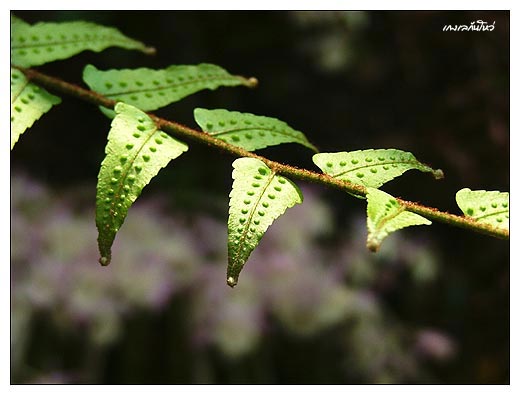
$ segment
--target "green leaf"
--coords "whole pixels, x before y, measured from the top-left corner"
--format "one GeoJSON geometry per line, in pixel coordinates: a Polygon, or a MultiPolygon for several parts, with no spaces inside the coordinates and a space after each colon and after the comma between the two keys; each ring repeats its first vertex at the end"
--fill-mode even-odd
{"type": "Polygon", "coordinates": [[[224,141],[251,151],[283,143],[297,143],[307,147],[317,152],[318,150],[307,139],[303,133],[295,130],[290,127],[284,122],[274,118],[232,111],[228,111],[223,109],[209,110],[201,108],[194,109],[194,116],[196,121],[202,130],[224,141]]]}
{"type": "Polygon", "coordinates": [[[165,69],[156,70],[147,68],[112,70],[103,71],[90,64],[86,66],[83,73],[83,79],[90,88],[106,97],[133,105],[144,111],[152,111],[178,101],[192,94],[205,89],[214,90],[222,86],[236,86],[241,85],[254,86],[256,80],[232,75],[222,68],[212,64],[201,64],[197,65],[173,65],[165,69]]]}
{"type": "Polygon", "coordinates": [[[429,172],[433,174],[436,179],[443,178],[442,170],[435,170],[428,166],[418,161],[411,153],[395,149],[370,149],[348,152],[326,153],[320,153],[313,156],[314,163],[325,173],[335,178],[367,187],[377,188],[389,181],[401,175],[405,172],[412,169],[416,169],[423,172],[429,172]]]}
{"type": "Polygon", "coordinates": [[[109,47],[118,47],[137,50],[147,53],[153,53],[155,50],[146,46],[140,42],[129,38],[114,28],[83,21],[52,23],[42,22],[32,25],[15,20],[11,19],[11,64],[26,67],[41,65],[49,62],[68,58],[85,50],[90,50],[99,52],[109,47]]]}
{"type": "Polygon", "coordinates": [[[458,191],[456,195],[456,202],[465,215],[473,219],[478,222],[489,224],[500,229],[509,230],[509,192],[477,190],[475,191],[465,188],[458,191]]]}
{"type": "Polygon", "coordinates": [[[115,108],[116,116],[112,122],[105,152],[106,156],[102,163],[98,178],[96,205],[96,224],[99,232],[98,243],[101,256],[100,261],[101,265],[109,265],[111,258],[111,248],[116,234],[123,223],[129,208],[140,194],[142,190],[161,169],[188,149],[187,145],[174,139],[157,128],[153,121],[143,112],[132,106],[122,103],[118,103],[115,108]]]}
{"type": "Polygon", "coordinates": [[[383,240],[391,233],[395,231],[409,226],[418,225],[430,225],[431,221],[417,214],[405,210],[394,197],[389,194],[374,188],[369,187],[367,195],[367,225],[368,231],[367,244],[367,248],[375,252],[378,250],[383,240]]]}
{"type": "Polygon", "coordinates": [[[49,93],[44,89],[30,82],[22,72],[14,68],[11,68],[11,150],[22,134],[37,120],[45,113],[50,110],[52,106],[60,103],[62,99],[49,93]]]}
{"type": "Polygon", "coordinates": [[[234,180],[232,190],[230,194],[230,204],[228,224],[228,258],[227,283],[232,287],[237,284],[239,275],[248,258],[259,242],[270,225],[289,208],[303,201],[303,197],[298,187],[289,180],[274,173],[260,160],[253,158],[239,158],[233,162],[234,169],[232,175],[234,180]]]}
{"type": "Polygon", "coordinates": [[[21,19],[12,14],[10,16],[11,31],[11,36],[13,35],[16,30],[17,29],[21,27],[27,26],[31,26],[30,25],[21,19]]]}

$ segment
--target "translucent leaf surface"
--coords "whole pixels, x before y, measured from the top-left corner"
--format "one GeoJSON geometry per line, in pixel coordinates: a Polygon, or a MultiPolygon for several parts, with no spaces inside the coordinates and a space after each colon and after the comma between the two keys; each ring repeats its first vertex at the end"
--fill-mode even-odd
{"type": "Polygon", "coordinates": [[[509,192],[490,191],[480,190],[473,191],[467,188],[458,191],[456,195],[456,200],[458,205],[465,215],[474,219],[475,221],[489,224],[500,229],[509,230],[509,192]]]}
{"type": "Polygon", "coordinates": [[[293,129],[284,122],[274,118],[220,109],[214,110],[209,110],[201,108],[197,108],[194,112],[195,120],[204,131],[224,141],[251,151],[283,143],[297,143],[305,146],[317,152],[317,149],[307,139],[303,133],[293,129]]]}
{"type": "Polygon", "coordinates": [[[405,210],[394,197],[382,191],[372,188],[368,188],[367,201],[367,226],[368,230],[367,247],[372,251],[377,251],[385,238],[391,233],[395,231],[409,226],[418,225],[428,225],[432,222],[417,214],[405,210]]]}
{"type": "Polygon", "coordinates": [[[11,30],[11,36],[16,30],[17,29],[21,27],[28,26],[29,26],[29,24],[14,15],[11,14],[10,18],[11,30]]]}
{"type": "Polygon", "coordinates": [[[141,42],[128,38],[116,29],[89,22],[80,21],[56,23],[41,22],[33,25],[22,22],[16,18],[11,26],[11,64],[26,67],[41,65],[53,61],[68,58],[85,50],[90,50],[98,52],[110,47],[118,47],[139,50],[145,52],[154,52],[153,48],[148,48],[141,42]]]}
{"type": "Polygon", "coordinates": [[[204,89],[216,89],[222,86],[236,86],[240,85],[253,86],[255,82],[240,76],[231,75],[221,67],[211,64],[200,64],[198,65],[173,65],[165,69],[156,70],[147,68],[112,70],[103,71],[90,64],[86,66],[83,73],[83,79],[91,89],[109,98],[127,103],[137,107],[144,111],[151,111],[165,106],[204,89]]]}
{"type": "Polygon", "coordinates": [[[14,68],[11,68],[11,78],[10,82],[11,94],[11,150],[22,134],[37,120],[53,106],[61,102],[60,98],[49,93],[44,89],[30,82],[22,72],[14,68]]]}
{"type": "Polygon", "coordinates": [[[442,178],[443,174],[441,170],[435,170],[428,166],[418,161],[411,153],[395,149],[371,149],[348,152],[326,153],[320,153],[313,156],[314,163],[325,173],[335,178],[362,185],[369,187],[377,188],[407,171],[413,169],[431,173],[437,178],[442,178]]]}
{"type": "Polygon", "coordinates": [[[290,207],[303,201],[303,197],[298,187],[289,180],[272,172],[262,161],[254,158],[241,158],[234,161],[233,165],[234,169],[232,175],[234,180],[232,190],[230,194],[230,204],[228,224],[228,262],[227,281],[230,286],[236,285],[241,271],[251,253],[256,247],[269,226],[290,207]]]}
{"type": "Polygon", "coordinates": [[[105,152],[106,156],[102,163],[98,178],[96,205],[96,223],[98,230],[98,243],[101,256],[100,261],[101,265],[109,265],[111,258],[111,248],[116,234],[123,223],[129,208],[140,194],[142,190],[158,172],[172,160],[180,155],[188,149],[187,145],[174,139],[157,128],[152,120],[143,112],[129,105],[118,103],[115,108],[116,116],[112,123],[105,152]]]}

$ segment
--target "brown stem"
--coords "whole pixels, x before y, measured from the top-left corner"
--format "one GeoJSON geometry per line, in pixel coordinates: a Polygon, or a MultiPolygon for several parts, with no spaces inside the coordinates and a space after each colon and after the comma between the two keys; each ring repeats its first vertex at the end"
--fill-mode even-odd
{"type": "MultiPolygon", "coordinates": [[[[178,136],[202,143],[237,157],[252,157],[262,161],[275,172],[285,176],[328,186],[360,196],[366,196],[368,190],[363,186],[337,179],[325,174],[303,169],[273,161],[244,149],[225,142],[206,133],[193,129],[181,124],[158,117],[153,114],[148,114],[154,121],[160,129],[174,136],[178,136]]],[[[509,231],[497,228],[481,222],[477,222],[471,218],[440,211],[437,209],[401,199],[395,199],[408,211],[416,213],[431,220],[441,222],[487,235],[503,239],[509,239],[509,231]]],[[[117,101],[109,99],[97,93],[54,77],[49,76],[35,70],[12,66],[18,68],[30,79],[49,89],[63,93],[91,103],[113,109],[117,101]]]]}

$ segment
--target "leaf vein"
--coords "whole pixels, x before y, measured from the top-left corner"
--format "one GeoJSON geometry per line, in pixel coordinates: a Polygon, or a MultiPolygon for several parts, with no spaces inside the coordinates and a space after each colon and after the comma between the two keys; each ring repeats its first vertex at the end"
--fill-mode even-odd
{"type": "Polygon", "coordinates": [[[169,84],[164,86],[131,90],[124,91],[120,92],[109,93],[105,93],[104,96],[109,97],[120,97],[126,95],[137,93],[141,93],[150,92],[160,91],[176,87],[179,87],[192,84],[196,84],[202,82],[222,80],[233,80],[239,77],[229,76],[231,77],[223,76],[217,77],[202,78],[184,82],[183,83],[169,84]]]}
{"type": "Polygon", "coordinates": [[[382,166],[390,164],[413,164],[413,165],[417,164],[417,161],[395,161],[391,162],[377,163],[369,164],[348,169],[342,172],[335,174],[331,174],[331,177],[339,177],[345,174],[346,174],[362,169],[367,169],[373,167],[382,166]]]}
{"type": "Polygon", "coordinates": [[[255,203],[247,219],[244,227],[244,231],[243,231],[234,257],[233,262],[237,262],[239,256],[243,249],[244,242],[246,238],[247,233],[250,227],[253,216],[255,214],[259,204],[262,198],[275,176],[275,172],[271,170],[271,173],[260,193],[258,198],[255,203]]]}

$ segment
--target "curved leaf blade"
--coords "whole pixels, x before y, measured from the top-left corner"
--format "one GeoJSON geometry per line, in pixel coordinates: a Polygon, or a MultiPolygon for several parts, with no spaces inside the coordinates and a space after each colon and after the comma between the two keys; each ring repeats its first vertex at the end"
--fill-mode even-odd
{"type": "Polygon", "coordinates": [[[408,152],[395,149],[370,149],[348,152],[326,153],[320,153],[313,156],[314,163],[325,173],[335,178],[367,187],[377,188],[389,181],[401,175],[408,170],[414,169],[424,172],[432,173],[434,177],[438,179],[443,178],[442,170],[435,170],[417,160],[414,155],[408,152]]]}
{"type": "Polygon", "coordinates": [[[44,89],[30,82],[22,72],[14,68],[11,68],[11,79],[10,83],[11,91],[11,150],[24,132],[34,124],[34,122],[51,109],[53,105],[59,104],[62,99],[49,93],[44,89]]]}
{"type": "Polygon", "coordinates": [[[275,118],[260,116],[248,113],[244,113],[222,109],[210,110],[197,107],[194,111],[194,116],[197,123],[203,131],[231,144],[241,147],[249,151],[253,151],[259,149],[284,143],[298,143],[317,152],[317,148],[309,142],[303,133],[292,128],[286,123],[275,118]]]}
{"type": "Polygon", "coordinates": [[[11,63],[23,67],[39,66],[46,63],[71,57],[85,50],[99,52],[109,47],[119,47],[131,50],[139,50],[146,53],[153,53],[155,49],[147,47],[142,43],[126,36],[116,29],[89,22],[79,21],[56,23],[41,22],[33,25],[16,21],[11,27],[11,63]]]}
{"type": "Polygon", "coordinates": [[[468,188],[460,189],[456,194],[456,201],[459,207],[467,217],[471,218],[478,222],[485,223],[501,229],[509,231],[509,192],[478,190],[472,190],[468,188]]]}
{"type": "Polygon", "coordinates": [[[298,187],[289,180],[276,174],[260,160],[253,158],[239,158],[233,162],[234,169],[232,175],[234,180],[232,190],[230,194],[230,203],[228,225],[228,259],[227,282],[232,288],[237,284],[239,275],[249,256],[259,243],[264,234],[270,225],[289,208],[303,201],[303,197],[298,187]]]}
{"type": "Polygon", "coordinates": [[[147,68],[112,70],[101,71],[92,65],[86,65],[83,74],[83,79],[91,89],[109,98],[130,104],[144,111],[152,111],[178,101],[190,95],[205,89],[214,90],[222,86],[255,86],[255,80],[229,74],[225,69],[213,64],[201,64],[197,65],[173,65],[165,69],[156,70],[147,68]]]}
{"type": "Polygon", "coordinates": [[[367,248],[374,252],[377,252],[382,242],[389,234],[405,227],[417,225],[430,225],[431,221],[417,214],[405,210],[394,197],[387,193],[374,188],[369,187],[367,195],[367,227],[368,231],[367,242],[367,248]]]}
{"type": "Polygon", "coordinates": [[[188,149],[187,145],[174,139],[157,128],[153,121],[143,112],[132,106],[122,103],[118,103],[115,108],[116,116],[112,122],[105,151],[106,156],[102,163],[98,178],[96,202],[96,223],[98,230],[98,244],[101,257],[99,262],[103,265],[109,265],[111,258],[111,248],[117,232],[123,223],[130,207],[140,194],[142,190],[161,169],[188,149]]]}

